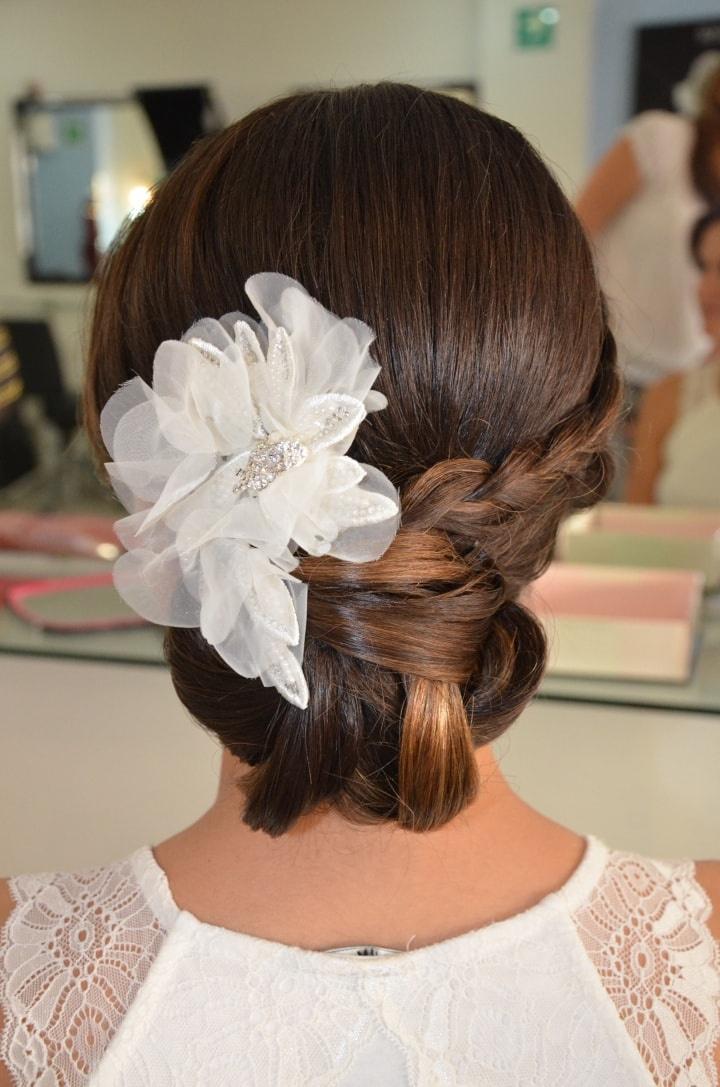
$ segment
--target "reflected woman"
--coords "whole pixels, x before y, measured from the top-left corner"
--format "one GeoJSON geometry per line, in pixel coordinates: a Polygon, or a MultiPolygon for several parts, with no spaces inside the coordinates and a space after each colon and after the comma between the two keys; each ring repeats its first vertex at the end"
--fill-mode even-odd
{"type": "Polygon", "coordinates": [[[601,282],[610,304],[611,321],[618,347],[618,361],[627,380],[628,407],[633,413],[645,388],[671,373],[698,365],[707,349],[696,299],[697,275],[687,247],[689,235],[696,218],[720,201],[720,53],[709,52],[696,59],[685,81],[675,88],[674,98],[680,112],[648,109],[626,123],[619,137],[598,164],[577,199],[576,210],[589,236],[595,244],[601,282]]]}
{"type": "Polygon", "coordinates": [[[697,222],[691,236],[690,250],[700,272],[698,296],[705,330],[713,344],[704,364],[688,372],[677,372],[651,386],[641,401],[635,432],[635,448],[625,495],[626,501],[637,503],[720,508],[720,302],[720,206],[706,214],[697,222]]]}

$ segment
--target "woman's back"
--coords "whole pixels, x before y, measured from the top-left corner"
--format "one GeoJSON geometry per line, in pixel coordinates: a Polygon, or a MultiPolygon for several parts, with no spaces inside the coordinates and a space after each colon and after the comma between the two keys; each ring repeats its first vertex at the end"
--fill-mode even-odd
{"type": "Polygon", "coordinates": [[[246,1084],[261,1087],[325,1084],[346,1087],[464,1084],[605,1087],[609,1084],[708,1087],[717,1083],[714,1049],[720,1040],[720,947],[708,928],[711,905],[690,861],[661,861],[613,851],[591,835],[579,864],[561,887],[518,915],[412,951],[390,951],[366,947],[328,951],[307,950],[208,924],[178,906],[152,848],[146,845],[112,864],[70,873],[44,873],[16,877],[9,882],[15,906],[0,939],[0,983],[5,1021],[0,1057],[20,1084],[42,1083],[44,1087],[148,1087],[246,1084]]]}

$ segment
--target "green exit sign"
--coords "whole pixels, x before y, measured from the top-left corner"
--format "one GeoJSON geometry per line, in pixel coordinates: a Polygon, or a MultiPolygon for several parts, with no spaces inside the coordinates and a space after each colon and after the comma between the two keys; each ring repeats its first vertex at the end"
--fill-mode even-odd
{"type": "Polygon", "coordinates": [[[545,48],[550,46],[554,43],[557,25],[559,21],[559,12],[556,7],[547,5],[516,9],[515,32],[515,43],[521,48],[545,48]]]}

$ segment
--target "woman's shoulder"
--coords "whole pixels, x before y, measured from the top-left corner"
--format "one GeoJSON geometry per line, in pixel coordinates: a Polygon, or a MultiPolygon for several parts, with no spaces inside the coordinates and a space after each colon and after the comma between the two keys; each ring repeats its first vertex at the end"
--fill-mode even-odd
{"type": "MultiPolygon", "coordinates": [[[[706,927],[715,939],[720,938],[720,859],[693,860],[686,857],[673,859],[653,857],[639,853],[605,848],[605,860],[603,868],[575,912],[578,917],[589,912],[596,913],[612,898],[615,902],[619,889],[623,908],[630,912],[638,905],[643,912],[652,896],[659,908],[661,903],[673,900],[680,903],[690,919],[706,927]]],[[[622,925],[626,919],[616,912],[616,921],[622,925]]]]}
{"type": "Polygon", "coordinates": [[[9,1087],[18,1082],[36,1082],[51,1062],[67,1063],[58,1082],[81,1082],[77,1069],[94,1067],[120,1025],[157,956],[172,920],[150,885],[142,861],[146,851],[142,849],[119,860],[73,871],[35,872],[0,879],[0,1087],[9,1087]],[[54,1040],[58,1029],[74,1033],[69,1016],[89,1016],[99,1029],[77,1036],[74,1050],[57,1052],[54,1040]],[[36,999],[37,991],[51,992],[63,975],[67,982],[56,1002],[36,999]],[[11,1079],[10,1062],[16,1079],[11,1079]]]}
{"type": "Polygon", "coordinates": [[[720,860],[703,861],[654,859],[633,853],[609,852],[603,872],[586,901],[573,915],[577,935],[609,998],[641,1049],[642,1055],[657,1084],[679,1083],[676,1073],[682,1072],[687,1083],[715,1085],[720,1067],[720,860]]]}
{"type": "Polygon", "coordinates": [[[706,893],[711,907],[711,913],[707,923],[712,934],[716,940],[720,942],[720,860],[702,860],[695,863],[695,874],[697,881],[706,893]]]}

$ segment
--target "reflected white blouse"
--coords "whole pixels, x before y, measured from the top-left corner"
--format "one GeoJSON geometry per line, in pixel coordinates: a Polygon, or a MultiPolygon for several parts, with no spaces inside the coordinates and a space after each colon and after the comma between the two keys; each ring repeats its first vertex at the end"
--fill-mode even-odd
{"type": "Polygon", "coordinates": [[[175,904],[165,874],[148,845],[114,863],[81,871],[22,875],[9,880],[15,907],[0,935],[0,994],[6,1022],[0,1052],[17,1085],[44,1087],[242,1087],[423,1087],[485,1085],[496,1087],[647,1087],[715,1087],[713,1051],[720,1037],[720,949],[707,927],[711,903],[696,880],[692,860],[663,861],[612,851],[591,835],[581,863],[564,886],[521,914],[416,950],[374,954],[371,949],[310,951],[206,924],[175,904]]]}

